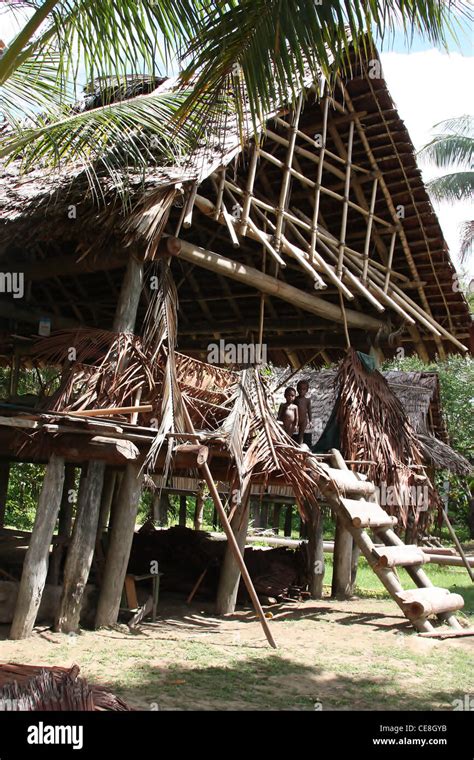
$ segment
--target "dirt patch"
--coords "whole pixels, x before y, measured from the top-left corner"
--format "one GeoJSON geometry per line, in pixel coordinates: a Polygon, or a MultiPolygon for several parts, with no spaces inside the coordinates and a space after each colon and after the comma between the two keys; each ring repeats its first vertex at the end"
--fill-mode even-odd
{"type": "Polygon", "coordinates": [[[38,628],[29,640],[17,642],[7,640],[8,628],[0,628],[0,660],[35,664],[80,665],[81,675],[94,683],[106,685],[138,709],[213,709],[293,709],[298,710],[451,709],[454,700],[473,691],[474,637],[444,641],[420,639],[390,601],[367,599],[340,603],[326,598],[318,602],[292,603],[266,608],[273,616],[270,622],[279,650],[269,648],[253,611],[245,609],[223,619],[212,615],[212,605],[202,604],[187,606],[179,598],[163,598],[160,604],[160,619],[154,624],[145,624],[134,634],[126,626],[69,636],[38,628]]]}

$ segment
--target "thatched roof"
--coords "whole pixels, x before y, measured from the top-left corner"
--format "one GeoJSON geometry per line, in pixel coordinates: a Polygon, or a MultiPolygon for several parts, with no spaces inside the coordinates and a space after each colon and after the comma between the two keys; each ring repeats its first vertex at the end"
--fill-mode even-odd
{"type": "MultiPolygon", "coordinates": [[[[461,455],[450,447],[448,435],[441,408],[439,378],[436,372],[409,372],[393,370],[382,372],[391,389],[401,402],[420,443],[426,462],[438,469],[447,469],[461,475],[468,475],[472,470],[470,463],[461,455]]],[[[312,435],[315,444],[326,425],[333,410],[336,400],[335,382],[337,369],[307,370],[295,374],[287,383],[293,387],[302,379],[308,380],[310,388],[308,395],[311,399],[312,414],[315,430],[312,435]]],[[[285,383],[277,393],[276,400],[282,401],[285,383]]],[[[279,382],[284,381],[285,372],[278,371],[279,382]]]]}
{"type": "MultiPolygon", "coordinates": [[[[0,296],[0,326],[22,335],[31,334],[38,310],[52,314],[53,329],[81,325],[110,329],[125,262],[131,252],[153,250],[153,237],[165,230],[174,234],[187,198],[197,183],[200,195],[216,202],[216,181],[221,168],[227,166],[233,184],[245,194],[252,139],[242,144],[235,118],[229,114],[225,129],[207,138],[194,154],[171,166],[158,162],[147,169],[146,176],[131,176],[128,181],[129,210],[116,201],[112,178],[103,176],[100,186],[107,205],[97,205],[82,166],[70,167],[52,176],[39,168],[22,177],[15,164],[0,169],[0,263],[6,268],[23,269],[32,282],[27,309],[10,310],[11,300],[0,296]],[[77,217],[69,219],[68,210],[74,203],[77,217]]],[[[452,288],[455,270],[416,162],[414,148],[383,78],[372,80],[356,61],[351,77],[344,81],[378,168],[376,172],[356,130],[352,160],[361,190],[370,196],[370,183],[378,172],[383,176],[394,205],[405,207],[403,227],[407,245],[395,244],[392,272],[396,282],[413,301],[465,345],[469,345],[472,324],[464,294],[452,288]]],[[[180,304],[179,349],[206,360],[207,337],[217,334],[230,341],[256,338],[260,319],[260,293],[252,286],[225,280],[220,276],[179,261],[172,264],[179,287],[180,304]]],[[[315,319],[290,303],[266,295],[264,335],[273,362],[287,364],[289,351],[298,360],[308,360],[319,346],[323,352],[314,362],[339,359],[346,347],[342,326],[330,318],[315,319]]],[[[389,333],[396,333],[410,351],[423,345],[430,356],[455,348],[443,335],[439,339],[418,323],[421,338],[403,326],[399,313],[388,306],[382,315],[358,293],[349,307],[385,325],[378,335],[356,327],[351,332],[351,343],[366,352],[370,343],[383,342],[388,357],[397,345],[387,341],[389,333]]],[[[341,145],[347,145],[352,116],[340,113],[345,101],[343,93],[337,89],[330,112],[333,129],[326,140],[335,171],[324,173],[324,182],[331,196],[321,196],[320,211],[330,232],[339,240],[341,204],[333,201],[343,191],[344,163],[336,160],[341,145]]],[[[246,236],[237,249],[218,222],[195,208],[191,228],[180,230],[180,238],[196,245],[211,248],[229,259],[261,268],[262,245],[246,236]]],[[[309,84],[299,126],[307,141],[302,140],[297,158],[302,174],[314,179],[316,166],[308,157],[307,142],[321,128],[322,108],[309,84]]],[[[269,114],[266,129],[276,135],[263,144],[273,161],[285,164],[288,108],[285,104],[269,114]]],[[[260,158],[254,188],[254,197],[267,199],[280,187],[282,168],[260,158]]],[[[349,208],[346,243],[359,252],[364,246],[366,218],[349,208]]],[[[277,278],[314,296],[313,284],[305,270],[293,262],[277,278]]],[[[394,220],[379,186],[374,213],[387,224],[378,228],[379,238],[386,234],[394,220]]],[[[306,217],[312,214],[308,192],[292,179],[292,202],[306,217]]],[[[339,307],[339,292],[330,284],[321,294],[328,303],[339,307]]],[[[302,247],[297,234],[288,227],[284,232],[291,244],[302,247]]],[[[174,82],[164,81],[154,92],[170,90],[174,82]]],[[[380,266],[376,246],[371,246],[370,256],[380,266]]],[[[100,102],[100,89],[91,95],[92,104],[100,102]]],[[[144,315],[145,301],[139,313],[139,326],[144,315]]],[[[277,208],[277,197],[270,201],[277,208]]],[[[382,244],[388,248],[389,237],[382,244]]]]}

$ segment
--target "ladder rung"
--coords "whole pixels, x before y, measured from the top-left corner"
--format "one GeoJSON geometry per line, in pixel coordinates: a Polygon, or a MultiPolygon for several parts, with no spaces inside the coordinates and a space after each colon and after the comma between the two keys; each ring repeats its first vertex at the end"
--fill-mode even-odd
{"type": "Polygon", "coordinates": [[[351,523],[356,528],[364,528],[368,527],[377,528],[394,526],[397,522],[397,518],[389,515],[378,505],[375,503],[364,500],[356,500],[340,497],[340,500],[351,523]]]}
{"type": "Polygon", "coordinates": [[[429,562],[429,555],[425,554],[421,548],[416,545],[399,545],[387,547],[377,547],[372,550],[372,554],[377,560],[380,567],[395,567],[400,566],[404,567],[422,564],[429,562]]]}
{"type": "Polygon", "coordinates": [[[433,614],[438,614],[444,612],[452,612],[461,609],[464,605],[464,600],[461,595],[450,593],[447,589],[435,587],[423,588],[405,590],[396,594],[397,598],[401,603],[406,615],[411,618],[415,619],[433,614]]]}

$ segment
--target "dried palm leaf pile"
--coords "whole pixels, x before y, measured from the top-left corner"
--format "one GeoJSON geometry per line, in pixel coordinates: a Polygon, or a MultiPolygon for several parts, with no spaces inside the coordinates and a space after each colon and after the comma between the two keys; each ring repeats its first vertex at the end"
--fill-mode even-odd
{"type": "Polygon", "coordinates": [[[347,460],[355,460],[366,463],[357,466],[358,470],[367,474],[369,478],[381,488],[382,506],[391,514],[395,515],[405,528],[410,516],[413,521],[413,527],[423,529],[427,526],[433,511],[440,508],[439,496],[430,481],[423,466],[423,455],[415,432],[400,401],[392,391],[383,375],[376,370],[368,370],[355,350],[349,349],[336,375],[336,386],[338,390],[337,415],[340,431],[342,453],[347,460]]]}
{"type": "Polygon", "coordinates": [[[90,685],[78,675],[80,670],[79,666],[73,665],[70,669],[57,666],[41,666],[10,663],[0,665],[0,711],[128,711],[132,709],[123,700],[100,687],[90,685]]]}

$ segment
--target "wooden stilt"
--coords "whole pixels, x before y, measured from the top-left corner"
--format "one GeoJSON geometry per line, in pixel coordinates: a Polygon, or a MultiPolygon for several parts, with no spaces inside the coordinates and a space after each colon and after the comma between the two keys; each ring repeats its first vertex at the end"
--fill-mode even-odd
{"type": "Polygon", "coordinates": [[[47,466],[36,513],[32,534],[25,558],[14,616],[10,632],[10,639],[20,639],[28,637],[32,632],[42,596],[47,574],[49,553],[52,538],[60,506],[63,489],[64,477],[64,460],[53,454],[47,466]]]}
{"type": "Polygon", "coordinates": [[[181,494],[179,498],[179,525],[184,527],[186,526],[187,510],[187,499],[185,495],[181,494]]]}
{"type": "Polygon", "coordinates": [[[114,625],[117,621],[122,593],[135,527],[136,518],[143,479],[139,464],[131,462],[126,467],[120,489],[116,512],[113,522],[102,583],[95,623],[95,628],[114,625]]]}
{"type": "MultiPolygon", "coordinates": [[[[344,599],[350,597],[351,589],[352,547],[353,543],[352,536],[346,529],[343,521],[339,515],[336,518],[336,526],[334,546],[332,589],[331,594],[333,598],[340,599],[344,599]]],[[[331,449],[333,467],[338,467],[342,470],[349,470],[340,452],[335,449],[331,449]]]]}
{"type": "Polygon", "coordinates": [[[8,487],[10,471],[10,464],[7,462],[0,462],[0,529],[4,526],[7,500],[8,492],[8,487]]]}
{"type": "MultiPolygon", "coordinates": [[[[58,539],[66,540],[70,537],[71,531],[75,499],[74,496],[75,474],[75,466],[72,464],[66,464],[62,498],[59,512],[58,527],[58,539]]],[[[50,559],[48,574],[48,582],[54,585],[59,584],[61,563],[65,551],[65,547],[63,543],[59,543],[53,547],[50,559]]]]}
{"type": "Polygon", "coordinates": [[[284,537],[291,537],[292,531],[292,515],[293,509],[292,505],[288,505],[286,509],[284,527],[284,537]]]}
{"type": "Polygon", "coordinates": [[[71,540],[69,545],[64,573],[63,588],[58,616],[55,625],[55,630],[67,633],[77,631],[79,627],[80,615],[84,591],[89,575],[96,542],[102,491],[104,482],[105,462],[93,461],[88,464],[82,476],[84,481],[80,488],[75,521],[71,540]]]}
{"type": "Polygon", "coordinates": [[[222,615],[233,613],[235,609],[241,573],[241,567],[234,548],[238,548],[239,556],[243,557],[248,529],[249,517],[249,499],[244,497],[241,503],[237,508],[231,521],[228,525],[234,539],[233,546],[229,545],[221,569],[216,601],[216,608],[217,614],[222,615]]]}
{"type": "Polygon", "coordinates": [[[282,505],[275,503],[273,509],[273,516],[272,527],[274,532],[278,535],[280,528],[280,517],[282,505]]]}
{"type": "Polygon", "coordinates": [[[194,522],[194,530],[202,530],[203,521],[204,503],[204,499],[202,491],[198,491],[196,495],[195,503],[194,522]]]}
{"type": "Polygon", "coordinates": [[[322,599],[325,567],[324,556],[323,531],[323,516],[321,511],[316,512],[313,508],[311,516],[311,521],[308,527],[309,538],[308,543],[309,577],[309,588],[311,599],[322,599]]]}
{"type": "Polygon", "coordinates": [[[100,509],[97,530],[97,536],[99,540],[107,528],[110,515],[117,477],[117,471],[110,468],[107,468],[105,472],[101,498],[100,509]]]}

